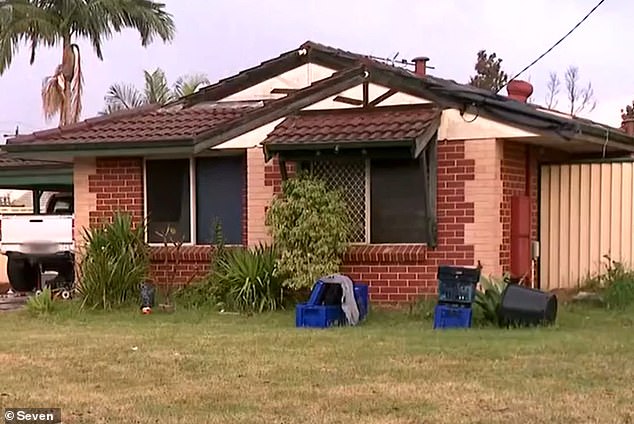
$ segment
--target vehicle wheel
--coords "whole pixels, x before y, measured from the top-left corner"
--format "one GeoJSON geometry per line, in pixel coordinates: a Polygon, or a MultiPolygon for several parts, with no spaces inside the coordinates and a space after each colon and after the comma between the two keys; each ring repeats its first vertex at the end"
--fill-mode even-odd
{"type": "Polygon", "coordinates": [[[16,292],[28,292],[33,290],[37,286],[38,276],[38,270],[36,266],[30,265],[27,261],[13,258],[9,258],[7,264],[7,272],[10,285],[16,292]]]}

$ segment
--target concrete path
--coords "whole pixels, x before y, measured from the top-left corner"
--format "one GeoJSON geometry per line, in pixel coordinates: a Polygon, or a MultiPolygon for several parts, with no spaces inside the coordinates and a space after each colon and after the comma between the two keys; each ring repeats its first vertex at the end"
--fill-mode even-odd
{"type": "Polygon", "coordinates": [[[0,297],[0,312],[20,310],[25,306],[28,296],[24,295],[12,295],[2,294],[0,297]]]}

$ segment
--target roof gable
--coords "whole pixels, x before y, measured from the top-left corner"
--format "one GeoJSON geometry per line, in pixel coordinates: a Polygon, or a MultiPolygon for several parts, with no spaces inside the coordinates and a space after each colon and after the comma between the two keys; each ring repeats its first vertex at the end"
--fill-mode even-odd
{"type": "Polygon", "coordinates": [[[533,106],[484,90],[427,75],[418,75],[406,69],[389,65],[365,56],[307,41],[299,49],[293,50],[210,86],[165,108],[131,111],[129,115],[122,115],[90,119],[79,124],[10,139],[5,147],[9,151],[27,151],[30,146],[39,145],[42,149],[57,145],[82,145],[87,140],[106,145],[131,142],[172,145],[180,143],[197,153],[277,120],[362,83],[372,83],[419,98],[427,99],[443,109],[450,108],[460,111],[472,106],[479,116],[537,133],[570,139],[583,135],[591,143],[602,144],[609,133],[607,145],[634,152],[634,138],[628,136],[620,130],[585,120],[559,116],[542,111],[533,106]],[[216,105],[204,114],[205,102],[215,102],[286,71],[308,63],[315,63],[338,71],[331,76],[256,108],[227,112],[216,105]],[[114,128],[122,132],[114,135],[114,128]],[[88,135],[80,131],[92,131],[88,135]]]}

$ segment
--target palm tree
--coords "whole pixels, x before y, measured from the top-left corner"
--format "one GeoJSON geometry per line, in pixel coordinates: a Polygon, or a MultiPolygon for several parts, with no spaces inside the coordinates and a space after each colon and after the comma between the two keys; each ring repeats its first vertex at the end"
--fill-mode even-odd
{"type": "Polygon", "coordinates": [[[81,113],[82,76],[79,48],[73,41],[79,38],[87,39],[91,44],[98,58],[103,60],[102,49],[103,41],[126,28],[136,29],[140,33],[142,46],[147,46],[157,37],[167,42],[172,40],[175,29],[172,16],[164,10],[165,4],[152,0],[0,0],[0,75],[9,67],[21,43],[26,42],[31,53],[29,63],[34,64],[37,47],[62,47],[62,59],[52,75],[45,78],[42,88],[42,102],[44,114],[48,120],[59,113],[59,126],[67,125],[78,121],[81,113]]]}
{"type": "Polygon", "coordinates": [[[105,97],[105,108],[102,114],[108,114],[116,111],[135,108],[149,104],[164,104],[195,92],[201,87],[210,83],[206,75],[202,74],[196,74],[181,76],[170,90],[165,73],[162,69],[158,68],[154,72],[144,71],[145,83],[142,91],[132,85],[123,83],[118,83],[111,85],[105,97]]]}

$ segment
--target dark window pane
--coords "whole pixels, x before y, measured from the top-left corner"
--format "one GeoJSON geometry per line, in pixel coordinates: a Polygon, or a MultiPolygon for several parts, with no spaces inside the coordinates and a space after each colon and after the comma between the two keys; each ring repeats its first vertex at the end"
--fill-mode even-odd
{"type": "Polygon", "coordinates": [[[412,159],[371,160],[371,208],[370,212],[371,228],[371,243],[420,243],[427,242],[427,221],[425,203],[426,192],[424,171],[421,161],[412,159]]]}
{"type": "Polygon", "coordinates": [[[173,240],[191,241],[190,204],[190,198],[189,159],[181,159],[177,160],[146,160],[146,188],[148,220],[148,242],[161,243],[165,239],[158,233],[165,233],[169,227],[175,231],[172,235],[173,240]]]}
{"type": "Polygon", "coordinates": [[[246,187],[246,178],[244,156],[222,157],[200,158],[196,160],[196,199],[197,221],[197,244],[212,244],[215,239],[214,229],[216,220],[221,222],[225,244],[242,244],[243,238],[243,197],[246,187]]]}

